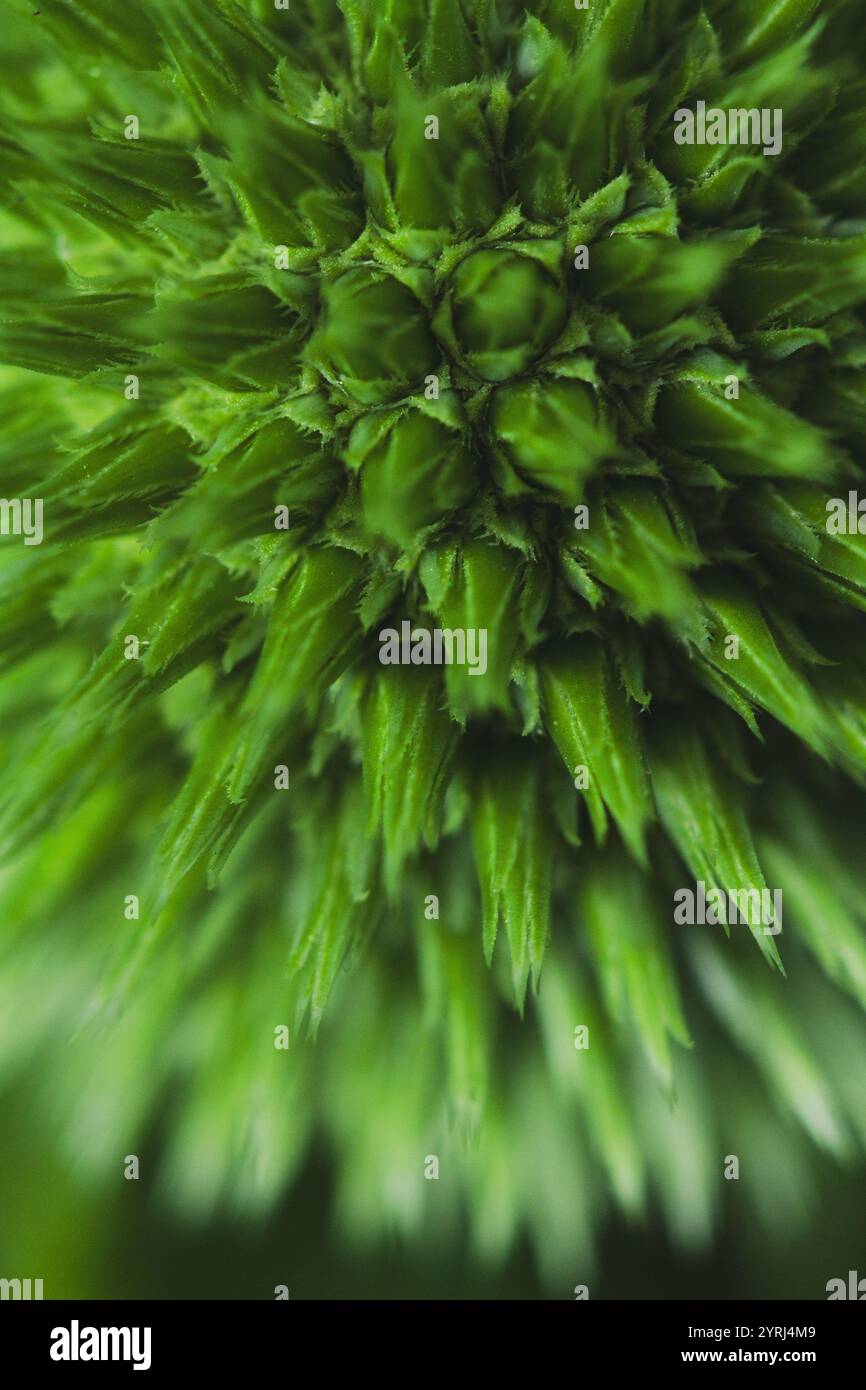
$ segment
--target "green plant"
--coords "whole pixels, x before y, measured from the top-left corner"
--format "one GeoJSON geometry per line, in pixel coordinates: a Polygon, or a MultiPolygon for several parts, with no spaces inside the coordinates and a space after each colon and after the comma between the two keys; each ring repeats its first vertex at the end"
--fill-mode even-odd
{"type": "Polygon", "coordinates": [[[862,858],[856,830],[866,766],[865,563],[861,536],[827,532],[826,500],[857,488],[864,462],[866,246],[862,37],[854,3],[651,0],[500,0],[291,0],[150,0],[43,0],[39,17],[17,7],[1,99],[0,396],[3,496],[44,499],[45,539],[38,549],[0,539],[0,741],[4,756],[1,1067],[42,1067],[35,1102],[91,1174],[113,1176],[159,1114],[160,1185],[183,1212],[268,1211],[320,1137],[334,1157],[336,1216],[346,1236],[465,1227],[479,1257],[502,1260],[525,1230],[552,1281],[589,1268],[594,1234],[613,1205],[635,1219],[660,1206],[676,1239],[700,1246],[719,1218],[726,1155],[741,1157],[742,1211],[780,1232],[807,1207],[814,1150],[863,1162],[866,974],[862,858]],[[671,894],[686,879],[720,889],[784,889],[785,933],[674,925],[671,894]],[[487,631],[487,670],[380,665],[378,632],[402,622],[487,631]],[[695,103],[784,111],[784,151],[675,143],[673,112],[695,103]]]}

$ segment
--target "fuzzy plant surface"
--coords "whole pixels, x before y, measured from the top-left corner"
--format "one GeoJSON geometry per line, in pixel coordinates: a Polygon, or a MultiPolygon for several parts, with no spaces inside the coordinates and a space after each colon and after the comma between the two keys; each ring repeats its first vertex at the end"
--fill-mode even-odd
{"type": "Polygon", "coordinates": [[[857,493],[866,465],[866,92],[862,9],[847,0],[436,0],[43,0],[5,8],[0,117],[0,495],[0,743],[4,767],[0,813],[0,1074],[29,1078],[31,1103],[84,1180],[119,1184],[125,1157],[146,1151],[162,1198],[186,1217],[268,1216],[314,1153],[327,1156],[335,1226],[344,1239],[464,1242],[478,1262],[501,1263],[527,1239],[551,1284],[592,1273],[596,1240],[616,1212],[635,1226],[661,1216],[675,1245],[705,1247],[723,1220],[777,1234],[810,1219],[816,1163],[862,1166],[866,1144],[866,856],[866,539],[854,528],[828,528],[828,503],[857,493]],[[675,921],[675,893],[782,892],[782,929],[675,921]],[[677,110],[780,112],[783,145],[678,143],[677,110]],[[384,632],[485,633],[484,663],[382,662],[384,632]],[[40,500],[44,535],[23,533],[40,500]]]}

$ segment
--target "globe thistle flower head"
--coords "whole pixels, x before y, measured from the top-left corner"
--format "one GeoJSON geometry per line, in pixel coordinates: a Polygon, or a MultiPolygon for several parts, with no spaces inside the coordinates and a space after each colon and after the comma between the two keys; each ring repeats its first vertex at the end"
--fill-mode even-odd
{"type": "Polygon", "coordinates": [[[680,1247],[707,1246],[724,1212],[726,1154],[743,1158],[734,1221],[779,1232],[797,1224],[819,1164],[862,1164],[866,939],[855,831],[866,769],[865,566],[855,497],[863,465],[866,256],[861,25],[849,0],[784,0],[767,11],[727,0],[530,0],[157,1],[123,10],[105,0],[42,0],[41,21],[14,5],[0,140],[0,388],[4,533],[0,541],[0,738],[9,763],[0,815],[4,908],[2,1068],[23,1078],[61,1032],[71,1044],[45,1071],[33,1106],[93,1182],[107,1182],[116,1156],[152,1139],[160,1195],[188,1216],[271,1212],[313,1153],[327,1152],[334,1219],[346,1239],[432,1235],[501,1265],[527,1234],[549,1287],[593,1266],[595,1240],[615,1210],[634,1223],[659,1216],[680,1247]],[[713,112],[736,112],[736,141],[677,138],[713,112]],[[785,908],[740,922],[717,910],[730,896],[785,908]]]}

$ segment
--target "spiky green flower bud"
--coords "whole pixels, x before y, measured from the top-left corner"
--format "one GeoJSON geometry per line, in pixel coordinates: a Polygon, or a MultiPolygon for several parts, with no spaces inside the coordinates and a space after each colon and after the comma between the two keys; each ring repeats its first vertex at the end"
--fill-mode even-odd
{"type": "Polygon", "coordinates": [[[550,347],[564,326],[567,310],[561,287],[538,260],[506,250],[482,250],[473,253],[460,262],[453,275],[447,303],[451,326],[460,360],[485,381],[499,382],[523,372],[550,347]]]}
{"type": "Polygon", "coordinates": [[[616,449],[615,442],[602,423],[597,395],[593,388],[584,382],[546,378],[540,381],[522,382],[500,387],[493,395],[491,410],[491,432],[497,443],[496,478],[505,495],[516,494],[535,488],[555,493],[567,500],[581,500],[585,483],[601,460],[616,449]]]}
{"type": "Polygon", "coordinates": [[[418,408],[404,413],[367,414],[355,425],[349,440],[345,461],[360,471],[360,493],[365,527],[370,537],[381,537],[410,552],[423,530],[446,519],[455,509],[467,503],[478,485],[476,466],[460,431],[447,421],[449,402],[453,411],[457,400],[445,395],[436,414],[418,408]]]}
{"type": "MultiPolygon", "coordinates": [[[[495,220],[502,202],[495,167],[492,134],[470,90],[458,87],[423,96],[399,86],[392,108],[393,130],[386,159],[398,227],[415,229],[456,227],[470,231],[486,230],[495,220]]],[[[371,194],[383,220],[388,216],[387,198],[377,199],[371,177],[371,194]]]]}
{"type": "Polygon", "coordinates": [[[324,287],[323,315],[308,350],[308,357],[334,387],[366,405],[392,399],[423,383],[423,376],[436,365],[439,356],[422,305],[407,287],[391,276],[363,265],[348,270],[324,287]]]}

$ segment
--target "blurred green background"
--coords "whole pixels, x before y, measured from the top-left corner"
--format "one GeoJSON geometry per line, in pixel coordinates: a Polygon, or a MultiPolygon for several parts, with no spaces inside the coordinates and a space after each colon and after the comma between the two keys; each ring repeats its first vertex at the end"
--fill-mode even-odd
{"type": "MultiPolygon", "coordinates": [[[[463,1299],[572,1300],[574,1287],[552,1287],[541,1280],[525,1243],[505,1267],[485,1270],[464,1251],[442,1248],[432,1219],[427,1235],[410,1244],[397,1236],[373,1248],[349,1244],[333,1228],[329,1216],[330,1165],[326,1153],[314,1154],[291,1198],[263,1223],[214,1221],[196,1225],[177,1220],[153,1194],[148,1178],[160,1139],[141,1153],[142,1178],[135,1182],[119,1178],[111,1189],[83,1185],[53,1150],[50,1135],[33,1131],[24,1085],[4,1108],[3,1141],[0,1153],[0,1276],[44,1279],[45,1298],[116,1299],[273,1299],[275,1285],[287,1284],[292,1299],[463,1299]]],[[[575,1248],[574,1283],[587,1283],[591,1299],[826,1299],[825,1282],[854,1268],[866,1273],[866,1227],[861,1174],[841,1175],[834,1164],[819,1164],[813,1219],[802,1229],[770,1244],[758,1226],[744,1229],[736,1214],[737,1183],[727,1183],[722,1224],[713,1247],[704,1256],[688,1258],[669,1244],[659,1221],[634,1228],[620,1222],[609,1225],[600,1245],[595,1272],[588,1272],[575,1248]]]]}

